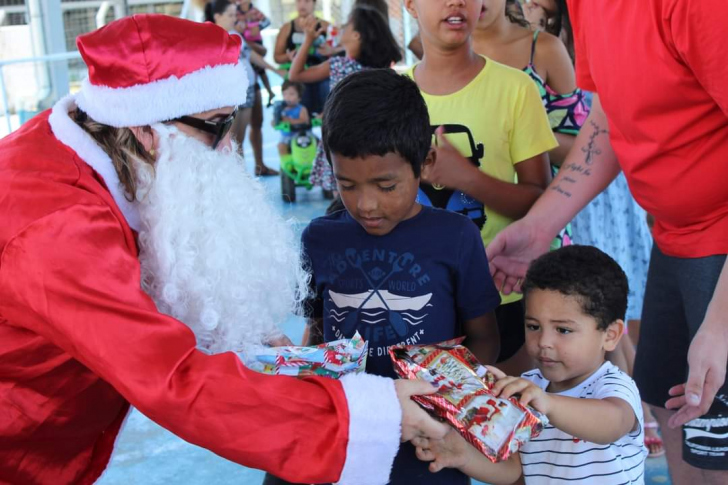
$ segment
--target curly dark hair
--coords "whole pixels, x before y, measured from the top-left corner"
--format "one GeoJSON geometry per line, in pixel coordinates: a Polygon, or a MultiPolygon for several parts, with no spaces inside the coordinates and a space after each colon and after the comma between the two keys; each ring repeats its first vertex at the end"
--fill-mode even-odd
{"type": "Polygon", "coordinates": [[[322,142],[329,162],[333,153],[350,158],[361,158],[373,155],[382,156],[391,153],[397,153],[411,164],[415,176],[420,177],[421,167],[430,149],[432,133],[427,107],[415,82],[391,69],[367,69],[349,75],[339,82],[331,92],[326,102],[323,115],[322,142]]]}
{"type": "Polygon", "coordinates": [[[627,277],[617,262],[605,253],[592,246],[573,245],[564,247],[541,256],[530,265],[523,286],[524,295],[535,289],[556,291],[564,295],[576,297],[583,312],[597,320],[597,329],[605,331],[613,321],[625,319],[627,306],[628,284],[627,277]]]}

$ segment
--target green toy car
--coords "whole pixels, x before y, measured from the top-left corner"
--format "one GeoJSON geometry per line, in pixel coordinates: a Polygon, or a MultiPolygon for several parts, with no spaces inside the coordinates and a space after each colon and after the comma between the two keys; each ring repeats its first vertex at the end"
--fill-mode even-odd
{"type": "Polygon", "coordinates": [[[309,181],[312,167],[316,156],[318,141],[311,131],[311,128],[322,125],[320,119],[314,118],[310,124],[302,125],[292,125],[287,122],[280,122],[275,125],[275,129],[286,134],[292,134],[290,142],[290,153],[286,155],[281,155],[280,163],[281,173],[281,188],[283,201],[291,203],[296,201],[296,187],[304,187],[309,191],[313,187],[309,181]]]}

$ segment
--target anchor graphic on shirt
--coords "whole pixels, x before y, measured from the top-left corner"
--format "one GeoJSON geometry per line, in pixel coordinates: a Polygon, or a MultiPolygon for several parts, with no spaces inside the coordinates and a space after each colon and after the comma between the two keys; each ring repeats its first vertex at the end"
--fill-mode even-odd
{"type": "Polygon", "coordinates": [[[353,307],[353,311],[339,313],[331,309],[331,318],[340,323],[341,332],[345,335],[350,335],[360,321],[369,324],[375,324],[386,320],[399,337],[404,337],[408,333],[409,325],[418,325],[426,315],[419,317],[409,312],[421,311],[430,301],[432,293],[411,297],[401,296],[382,289],[392,276],[404,270],[405,261],[412,258],[412,253],[405,253],[399,256],[392,264],[391,271],[379,279],[378,283],[374,286],[369,275],[362,266],[361,257],[353,250],[347,250],[345,256],[351,267],[358,269],[371,289],[363,293],[351,294],[340,293],[328,290],[329,296],[338,310],[353,307]],[[377,316],[386,313],[386,317],[375,321],[360,319],[360,314],[367,316],[377,316]],[[383,310],[383,312],[371,314],[364,310],[383,310]]]}

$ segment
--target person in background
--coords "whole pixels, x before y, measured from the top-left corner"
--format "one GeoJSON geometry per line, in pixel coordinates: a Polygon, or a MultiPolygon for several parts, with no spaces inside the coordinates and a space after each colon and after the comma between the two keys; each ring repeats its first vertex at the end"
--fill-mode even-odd
{"type": "Polygon", "coordinates": [[[570,0],[568,5],[574,33],[577,85],[595,93],[591,112],[555,180],[526,216],[500,233],[487,249],[493,275],[506,292],[518,291],[528,263],[547,249],[551,238],[623,170],[635,199],[654,219],[653,240],[634,373],[642,398],[651,405],[660,427],[673,484],[725,484],[728,480],[728,389],[725,378],[728,365],[728,194],[725,183],[728,152],[728,70],[724,50],[728,4],[722,0],[703,0],[699,2],[671,2],[659,0],[596,2],[570,0]]]}
{"type": "Polygon", "coordinates": [[[473,49],[478,53],[503,64],[522,70],[530,76],[538,87],[554,133],[560,146],[549,153],[550,161],[555,167],[559,166],[572,146],[576,135],[586,119],[589,109],[585,102],[583,93],[576,85],[574,67],[567,50],[558,37],[546,32],[531,30],[530,25],[513,5],[518,5],[517,0],[488,0],[488,8],[479,20],[473,35],[473,49]]]}
{"type": "MultiPolygon", "coordinates": [[[[407,48],[414,54],[417,59],[422,59],[424,53],[423,48],[422,41],[420,35],[420,31],[409,41],[407,48]]],[[[511,1],[506,4],[507,13],[511,18],[522,17],[524,16],[519,3],[511,1]]]]}
{"type": "MultiPolygon", "coordinates": [[[[435,136],[436,162],[423,170],[423,183],[418,199],[420,203],[446,208],[468,215],[481,230],[481,236],[486,247],[497,234],[514,221],[524,216],[552,179],[547,153],[557,145],[536,86],[527,74],[483,57],[472,50],[472,35],[483,8],[482,0],[462,0],[454,10],[450,0],[406,0],[405,7],[419,22],[424,49],[424,59],[406,72],[416,81],[428,106],[435,136]]],[[[520,294],[505,297],[496,311],[501,341],[499,365],[511,375],[519,375],[532,366],[524,347],[523,304],[520,294]]]]}
{"type": "MultiPolygon", "coordinates": [[[[224,29],[230,34],[241,38],[242,45],[240,53],[240,62],[245,68],[248,75],[245,102],[238,107],[238,112],[232,128],[233,136],[242,153],[242,144],[245,140],[246,129],[250,122],[255,98],[255,91],[256,75],[252,65],[254,64],[262,69],[268,69],[276,71],[274,67],[267,63],[261,55],[251,49],[237,29],[244,28],[239,22],[236,15],[237,9],[236,5],[229,0],[213,0],[205,5],[205,21],[214,23],[224,29]]],[[[259,174],[256,166],[256,175],[259,174]]]]}
{"type": "MultiPolygon", "coordinates": [[[[256,81],[254,85],[254,95],[252,108],[250,116],[250,124],[249,140],[252,150],[255,164],[254,173],[258,176],[274,176],[280,173],[275,170],[266,166],[263,160],[263,136],[262,132],[263,118],[263,107],[260,84],[257,79],[263,82],[268,94],[268,107],[272,104],[274,96],[266,71],[257,66],[253,65],[256,76],[256,81]]],[[[263,46],[261,31],[270,25],[269,19],[248,0],[237,0],[237,11],[238,21],[236,28],[243,37],[248,47],[263,58],[267,53],[267,49],[263,46]]]]}
{"type": "Polygon", "coordinates": [[[567,7],[566,0],[519,0],[521,4],[523,15],[530,24],[532,29],[544,31],[561,38],[567,49],[573,61],[574,58],[574,42],[573,33],[567,7]]]}
{"type": "MultiPolygon", "coordinates": [[[[239,17],[245,27],[242,34],[246,42],[257,44],[259,46],[263,46],[262,30],[270,26],[271,22],[265,14],[258,9],[252,4],[252,0],[238,0],[237,4],[239,17]]],[[[265,70],[256,68],[256,72],[260,81],[262,82],[268,94],[268,107],[272,106],[274,94],[265,70]]],[[[258,51],[260,55],[265,56],[265,52],[258,51]]],[[[260,91],[260,86],[256,84],[256,90],[260,91]]]]}
{"type": "MultiPolygon", "coordinates": [[[[306,39],[305,26],[308,19],[314,19],[318,35],[308,49],[307,66],[314,66],[325,62],[334,52],[333,48],[326,41],[326,34],[330,25],[326,20],[318,19],[315,15],[316,0],[296,0],[296,7],[298,15],[295,19],[281,27],[276,40],[274,59],[278,64],[290,64],[306,39]]],[[[329,91],[329,79],[319,81],[307,84],[302,102],[312,116],[319,114],[323,111],[323,106],[329,91]]]]}
{"type": "Polygon", "coordinates": [[[389,5],[387,0],[356,0],[354,4],[354,8],[361,6],[367,6],[372,8],[376,10],[383,16],[389,26],[389,5]]]}
{"type": "MultiPolygon", "coordinates": [[[[562,42],[556,37],[550,34],[531,31],[530,26],[523,16],[517,0],[488,0],[486,11],[481,15],[473,35],[473,49],[478,53],[503,64],[522,70],[528,74],[537,86],[552,129],[560,145],[549,152],[549,157],[553,176],[558,172],[558,168],[571,147],[576,135],[586,119],[589,109],[585,102],[583,94],[576,86],[573,64],[562,42]]],[[[573,238],[571,225],[567,225],[559,234],[552,244],[552,250],[570,244],[573,238]]]]}
{"type": "MultiPolygon", "coordinates": [[[[289,79],[299,82],[310,83],[330,78],[332,88],[348,75],[366,68],[388,68],[401,60],[401,51],[385,19],[378,10],[367,6],[357,6],[352,10],[342,32],[341,43],[345,50],[345,56],[336,56],[320,64],[304,69],[308,56],[307,51],[319,34],[315,19],[309,19],[305,26],[305,40],[294,59],[289,72],[289,79]]],[[[319,144],[311,173],[310,182],[316,186],[320,186],[326,191],[336,191],[336,183],[330,164],[326,157],[323,146],[319,144]]]]}
{"type": "Polygon", "coordinates": [[[290,154],[290,145],[291,141],[296,134],[295,125],[308,125],[310,122],[310,117],[308,111],[301,103],[301,99],[305,88],[302,84],[286,80],[282,86],[282,92],[284,100],[284,104],[279,121],[291,124],[292,129],[288,132],[282,132],[278,147],[279,155],[282,157],[290,154]]]}

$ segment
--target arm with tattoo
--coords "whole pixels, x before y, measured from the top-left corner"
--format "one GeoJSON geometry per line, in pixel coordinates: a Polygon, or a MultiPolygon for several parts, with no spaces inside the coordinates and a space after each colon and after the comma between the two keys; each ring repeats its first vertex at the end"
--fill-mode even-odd
{"type": "Polygon", "coordinates": [[[559,172],[546,191],[539,199],[528,214],[529,218],[533,218],[546,225],[547,231],[557,234],[559,229],[572,220],[575,215],[597,195],[618,175],[620,168],[609,139],[608,121],[599,101],[599,97],[595,95],[591,113],[576,139],[559,172]]]}
{"type": "Polygon", "coordinates": [[[515,222],[499,233],[487,248],[491,274],[497,287],[505,294],[521,291],[521,283],[532,260],[549,250],[551,242],[559,231],[618,175],[620,168],[615,154],[610,143],[607,118],[596,95],[591,113],[578,135],[558,174],[548,188],[539,198],[525,217],[515,222]]]}

